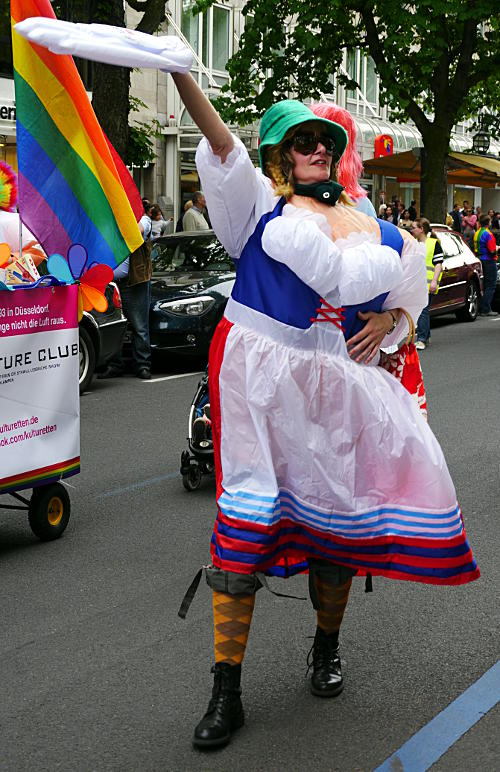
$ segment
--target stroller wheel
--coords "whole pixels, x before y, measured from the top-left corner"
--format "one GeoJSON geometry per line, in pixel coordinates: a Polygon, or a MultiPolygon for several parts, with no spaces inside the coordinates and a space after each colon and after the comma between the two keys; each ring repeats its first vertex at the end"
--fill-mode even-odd
{"type": "Polygon", "coordinates": [[[192,465],[187,473],[182,475],[183,484],[186,490],[190,492],[198,489],[200,486],[202,478],[202,473],[200,467],[196,465],[192,465]]]}

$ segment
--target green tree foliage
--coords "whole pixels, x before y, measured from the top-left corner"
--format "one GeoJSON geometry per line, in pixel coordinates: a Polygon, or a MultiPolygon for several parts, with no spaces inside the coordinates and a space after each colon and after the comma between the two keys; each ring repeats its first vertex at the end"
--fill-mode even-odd
{"type": "MultiPolygon", "coordinates": [[[[161,129],[161,125],[157,119],[153,119],[149,124],[136,120],[129,124],[129,129],[127,161],[129,165],[141,166],[145,164],[154,162],[156,157],[155,148],[155,138],[162,138],[161,129]]],[[[146,104],[136,97],[129,96],[129,103],[130,113],[136,112],[143,108],[147,108],[146,104]]]]}
{"type": "MultiPolygon", "coordinates": [[[[333,0],[248,0],[243,11],[248,21],[239,48],[228,64],[231,81],[218,100],[217,106],[226,120],[247,124],[255,120],[273,101],[295,94],[302,99],[332,92],[332,75],[351,89],[356,84],[340,71],[343,50],[358,48],[373,59],[379,76],[381,102],[390,105],[394,120],[412,120],[422,135],[425,154],[422,182],[425,190],[425,211],[434,219],[443,219],[446,209],[445,161],[452,128],[458,121],[476,115],[480,108],[487,107],[498,114],[500,77],[500,6],[497,0],[422,0],[416,3],[401,4],[395,0],[364,0],[349,2],[333,0]]],[[[205,10],[214,0],[197,0],[198,11],[205,10]]]]}

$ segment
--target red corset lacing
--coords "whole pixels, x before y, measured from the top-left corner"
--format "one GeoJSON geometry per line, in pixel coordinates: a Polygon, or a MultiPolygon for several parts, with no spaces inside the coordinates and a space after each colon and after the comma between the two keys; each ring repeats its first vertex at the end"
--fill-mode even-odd
{"type": "Polygon", "coordinates": [[[318,316],[309,318],[311,322],[331,322],[342,331],[345,331],[342,323],[345,319],[345,308],[343,307],[336,308],[327,303],[322,297],[320,299],[322,306],[316,309],[318,316]]]}

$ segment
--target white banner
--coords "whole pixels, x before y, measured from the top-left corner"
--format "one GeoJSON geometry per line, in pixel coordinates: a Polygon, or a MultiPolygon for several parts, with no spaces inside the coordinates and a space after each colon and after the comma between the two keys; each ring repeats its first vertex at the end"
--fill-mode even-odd
{"type": "Polygon", "coordinates": [[[71,475],[79,471],[80,458],[79,427],[79,367],[77,301],[78,286],[67,286],[7,291],[0,291],[0,492],[25,488],[71,475]]]}

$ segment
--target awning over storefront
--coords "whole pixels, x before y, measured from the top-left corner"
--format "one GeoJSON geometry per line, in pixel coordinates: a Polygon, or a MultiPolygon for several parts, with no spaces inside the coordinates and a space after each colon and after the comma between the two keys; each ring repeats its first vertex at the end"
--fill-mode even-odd
{"type": "MultiPolygon", "coordinates": [[[[456,152],[450,152],[446,160],[448,184],[463,185],[469,185],[477,187],[493,188],[500,184],[500,160],[492,157],[456,152]]],[[[420,147],[412,150],[384,157],[368,159],[363,162],[365,172],[397,178],[401,181],[420,181],[420,147]]]]}

